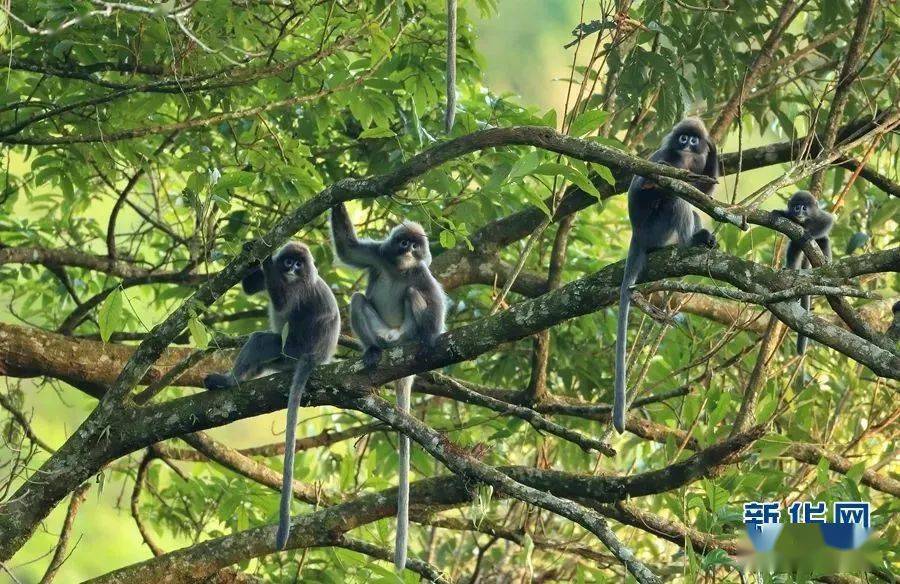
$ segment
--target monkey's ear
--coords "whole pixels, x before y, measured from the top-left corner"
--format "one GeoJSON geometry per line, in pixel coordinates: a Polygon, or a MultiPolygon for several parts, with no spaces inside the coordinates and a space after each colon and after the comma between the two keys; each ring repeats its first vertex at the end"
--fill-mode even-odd
{"type": "Polygon", "coordinates": [[[250,294],[255,294],[265,289],[265,278],[262,269],[258,266],[242,279],[242,287],[245,293],[250,294]]]}
{"type": "Polygon", "coordinates": [[[720,175],[720,169],[716,146],[709,138],[707,141],[709,151],[707,157],[703,173],[705,175],[714,178],[718,178],[720,175]]]}

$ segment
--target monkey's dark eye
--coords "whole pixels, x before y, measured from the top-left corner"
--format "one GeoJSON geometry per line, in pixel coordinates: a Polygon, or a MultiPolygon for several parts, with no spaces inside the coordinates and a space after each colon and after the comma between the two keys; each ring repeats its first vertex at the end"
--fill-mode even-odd
{"type": "Polygon", "coordinates": [[[291,259],[287,258],[283,260],[283,266],[286,268],[290,268],[293,266],[293,262],[291,259]]]}
{"type": "Polygon", "coordinates": [[[689,140],[688,136],[686,135],[680,135],[678,140],[680,144],[687,144],[689,140]]]}
{"type": "Polygon", "coordinates": [[[400,245],[401,249],[406,249],[410,247],[410,241],[406,240],[401,240],[400,245]]]}
{"type": "Polygon", "coordinates": [[[695,146],[699,144],[699,138],[695,136],[690,138],[690,144],[693,146],[695,146]]]}

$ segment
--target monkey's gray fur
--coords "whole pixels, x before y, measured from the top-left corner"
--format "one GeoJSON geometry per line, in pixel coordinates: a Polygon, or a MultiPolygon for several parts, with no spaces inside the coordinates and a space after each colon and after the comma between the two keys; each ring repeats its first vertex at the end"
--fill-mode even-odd
{"type": "MultiPolygon", "coordinates": [[[[395,227],[385,239],[380,241],[358,240],[345,207],[341,203],[331,210],[332,237],[336,256],[347,265],[368,270],[368,281],[365,294],[355,293],[351,299],[350,310],[351,326],[365,347],[362,361],[367,368],[377,365],[384,349],[400,344],[414,342],[426,349],[433,347],[438,337],[444,332],[445,300],[443,290],[430,271],[431,257],[426,233],[418,223],[405,222],[395,227]]],[[[406,565],[408,530],[409,479],[409,438],[401,433],[398,451],[399,465],[397,526],[394,561],[396,569],[402,570],[406,565]]],[[[398,409],[408,414],[410,409],[410,396],[414,375],[396,382],[398,409]]]]}
{"type": "MultiPolygon", "coordinates": [[[[628,209],[632,232],[621,288],[616,343],[613,424],[619,433],[624,432],[626,401],[626,359],[627,327],[632,288],[643,270],[649,252],[673,243],[683,246],[693,245],[716,247],[715,237],[701,225],[699,216],[690,204],[658,187],[652,180],[635,175],[628,190],[628,209]]],[[[710,138],[704,125],[699,119],[689,118],[678,123],[664,139],[660,148],[649,157],[651,161],[676,167],[717,179],[720,173],[716,147],[710,138]]],[[[696,188],[711,196],[715,184],[695,183],[696,188]]]]}
{"type": "MultiPolygon", "coordinates": [[[[830,262],[832,257],[831,246],[829,234],[834,222],[834,217],[829,213],[819,208],[816,198],[809,191],[799,190],[790,197],[785,210],[774,210],[774,214],[787,218],[803,227],[805,232],[801,241],[790,241],[787,246],[786,263],[787,268],[796,270],[809,268],[811,264],[803,252],[802,247],[807,241],[814,240],[819,246],[823,254],[830,262]]],[[[808,343],[807,337],[798,334],[797,345],[798,354],[804,354],[808,343]]],[[[800,300],[801,305],[805,310],[810,311],[810,296],[802,296],[800,300]]]]}
{"type": "Polygon", "coordinates": [[[309,249],[301,243],[289,242],[273,256],[267,257],[258,268],[246,276],[241,283],[246,294],[254,294],[265,289],[269,296],[269,310],[270,332],[257,332],[251,335],[235,360],[232,371],[227,374],[209,374],[203,382],[209,390],[225,389],[267,373],[294,369],[288,400],[283,478],[276,545],[278,549],[285,549],[290,529],[290,507],[293,491],[293,468],[298,410],[308,378],[315,367],[330,360],[335,352],[340,331],[340,317],[337,303],[331,289],[318,274],[309,249]]]}

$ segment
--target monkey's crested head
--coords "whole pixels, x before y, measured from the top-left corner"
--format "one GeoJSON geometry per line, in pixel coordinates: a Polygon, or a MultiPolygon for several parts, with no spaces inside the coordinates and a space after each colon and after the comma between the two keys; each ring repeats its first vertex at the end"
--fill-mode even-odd
{"type": "Polygon", "coordinates": [[[698,154],[706,155],[710,149],[710,141],[708,133],[705,126],[699,118],[690,117],[685,119],[678,123],[666,137],[664,143],[666,148],[674,150],[686,150],[698,154]]]}
{"type": "Polygon", "coordinates": [[[788,202],[786,213],[795,221],[802,224],[814,213],[818,210],[818,206],[816,198],[809,192],[804,190],[799,190],[792,195],[788,202]]]}
{"type": "Polygon", "coordinates": [[[393,228],[382,247],[386,257],[393,259],[398,269],[408,269],[423,262],[426,266],[430,265],[431,259],[427,236],[422,226],[416,222],[405,221],[393,228]]]}
{"type": "Polygon", "coordinates": [[[299,242],[292,241],[285,244],[276,254],[273,258],[273,262],[280,275],[288,282],[312,279],[318,274],[310,251],[307,246],[299,242]]]}

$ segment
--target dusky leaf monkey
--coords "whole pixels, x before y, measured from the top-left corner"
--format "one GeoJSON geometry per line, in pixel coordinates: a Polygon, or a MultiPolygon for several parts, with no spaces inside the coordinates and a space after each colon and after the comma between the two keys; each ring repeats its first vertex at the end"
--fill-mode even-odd
{"type": "MultiPolygon", "coordinates": [[[[626,401],[626,366],[627,328],[632,288],[643,270],[649,252],[673,243],[683,246],[697,246],[716,247],[716,240],[712,233],[701,226],[699,215],[688,202],[662,189],[650,179],[635,175],[628,190],[628,210],[632,233],[620,293],[615,360],[613,424],[618,433],[624,432],[626,401]]],[[[694,117],[680,121],[663,140],[661,147],[648,160],[683,169],[715,179],[719,176],[717,150],[702,121],[694,117]]],[[[706,194],[711,196],[716,184],[698,183],[693,185],[706,194]]]]}
{"type": "MultiPolygon", "coordinates": [[[[801,241],[789,240],[786,256],[786,267],[793,270],[808,269],[811,264],[801,248],[807,241],[814,240],[818,245],[826,259],[830,262],[832,257],[830,238],[829,234],[834,224],[834,216],[819,208],[816,198],[809,191],[799,190],[792,195],[788,202],[786,210],[775,210],[773,213],[791,220],[804,228],[804,234],[801,241]]],[[[805,353],[808,343],[808,338],[801,334],[797,337],[797,352],[801,355],[805,353]]],[[[805,310],[809,311],[811,305],[809,296],[801,296],[800,301],[801,305],[805,310]]]]}
{"type": "MultiPolygon", "coordinates": [[[[379,241],[358,239],[345,207],[341,203],[331,209],[331,222],[333,243],[336,256],[347,265],[368,271],[368,281],[365,293],[356,293],[351,297],[350,310],[351,327],[364,346],[362,361],[365,367],[375,367],[380,360],[383,350],[400,344],[416,343],[426,349],[433,347],[439,335],[444,332],[445,300],[442,288],[430,271],[431,257],[427,235],[419,224],[407,221],[393,228],[386,238],[379,241]]],[[[409,438],[401,433],[398,441],[399,477],[397,524],[394,562],[397,569],[402,570],[406,563],[408,534],[409,473],[409,438]]],[[[410,410],[410,396],[414,375],[396,381],[398,410],[408,414],[410,410]]]]}
{"type": "Polygon", "coordinates": [[[289,242],[275,254],[266,258],[261,265],[245,277],[242,282],[243,291],[250,295],[266,289],[269,297],[269,317],[270,331],[253,333],[240,351],[229,374],[209,374],[203,382],[209,390],[220,390],[233,387],[242,382],[269,374],[292,369],[293,375],[288,398],[283,478],[276,545],[278,549],[284,549],[290,532],[290,507],[293,491],[293,468],[298,410],[308,378],[315,367],[330,360],[335,352],[340,331],[340,317],[337,302],[330,288],[318,273],[309,249],[301,243],[289,242]]]}

